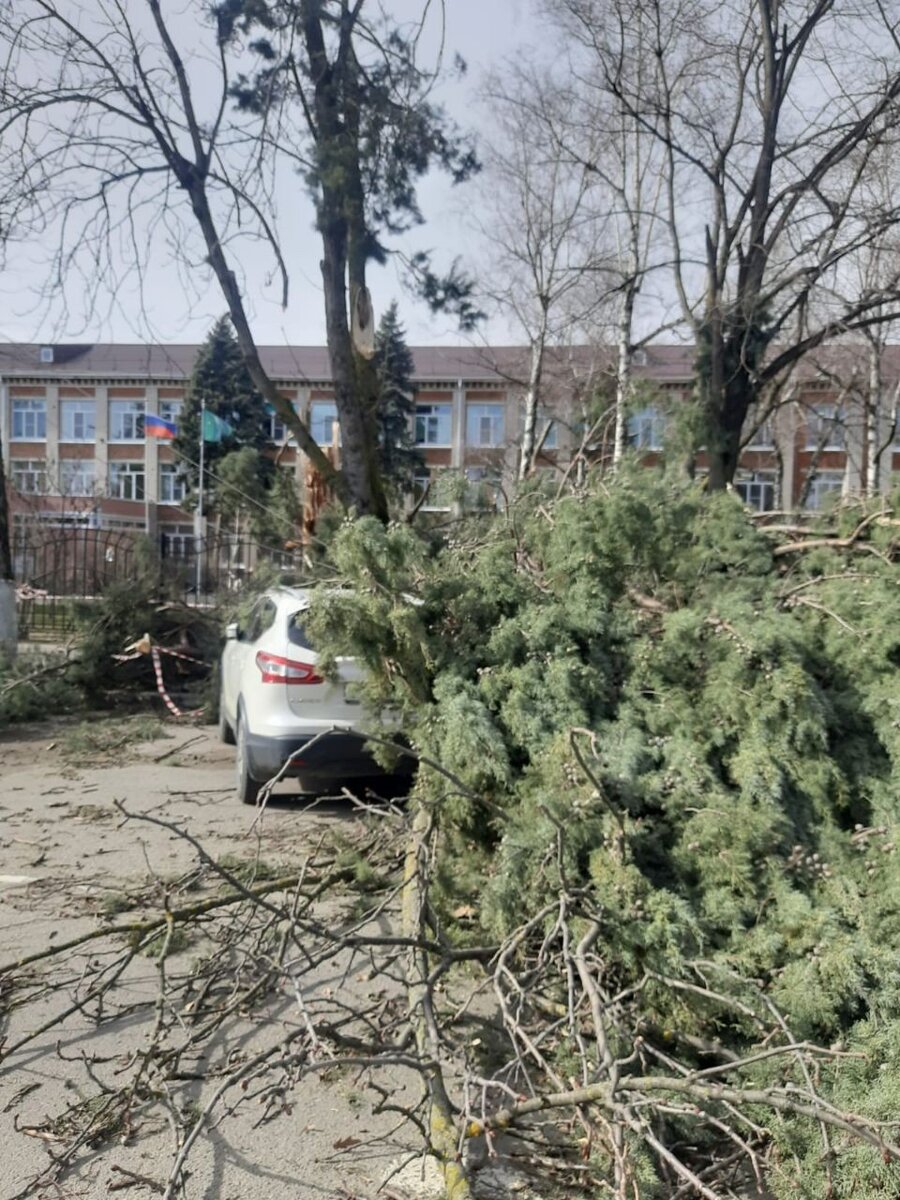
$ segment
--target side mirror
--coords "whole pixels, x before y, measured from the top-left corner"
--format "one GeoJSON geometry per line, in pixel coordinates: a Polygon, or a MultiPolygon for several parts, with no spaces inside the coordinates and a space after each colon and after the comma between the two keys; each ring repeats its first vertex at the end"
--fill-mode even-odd
{"type": "Polygon", "coordinates": [[[226,641],[240,640],[240,628],[238,622],[233,622],[226,625],[225,634],[226,641]]]}

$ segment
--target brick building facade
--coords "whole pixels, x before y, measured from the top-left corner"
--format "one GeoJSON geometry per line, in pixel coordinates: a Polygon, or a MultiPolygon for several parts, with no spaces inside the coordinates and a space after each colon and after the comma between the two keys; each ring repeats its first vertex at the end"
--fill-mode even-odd
{"type": "MultiPolygon", "coordinates": [[[[179,506],[184,490],[171,444],[144,436],[143,416],[155,413],[176,424],[198,346],[68,345],[11,345],[0,349],[0,429],[14,519],[144,530],[176,539],[193,535],[192,517],[179,506]]],[[[879,491],[887,491],[900,467],[900,439],[896,419],[900,348],[883,355],[879,402],[875,406],[865,363],[832,349],[832,365],[807,367],[773,417],[749,429],[735,488],[755,509],[821,507],[830,492],[862,492],[877,465],[879,491]]],[[[523,348],[413,348],[417,389],[414,434],[433,482],[447,469],[487,488],[515,472],[529,354],[523,348]]],[[[611,453],[611,421],[598,416],[597,395],[609,390],[608,364],[601,353],[578,347],[551,354],[545,388],[547,407],[540,415],[538,469],[554,471],[566,466],[590,429],[590,456],[602,459],[611,453]]],[[[659,345],[640,352],[636,366],[642,400],[630,419],[631,442],[652,463],[662,451],[667,424],[690,393],[691,349],[659,345]]],[[[327,353],[323,347],[263,347],[262,363],[323,445],[337,438],[327,353]]],[[[280,466],[295,473],[301,489],[305,476],[304,463],[273,416],[270,430],[280,466]]],[[[428,504],[440,506],[440,490],[433,485],[428,504]]]]}

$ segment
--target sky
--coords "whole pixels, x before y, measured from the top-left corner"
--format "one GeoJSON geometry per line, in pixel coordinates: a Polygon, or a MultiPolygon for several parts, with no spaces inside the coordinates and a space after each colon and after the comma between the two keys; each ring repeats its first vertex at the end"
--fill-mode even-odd
{"type": "MultiPolygon", "coordinates": [[[[85,298],[90,285],[73,278],[62,304],[62,292],[52,292],[49,304],[34,297],[46,279],[44,247],[26,243],[15,248],[0,278],[4,341],[106,341],[199,342],[226,307],[214,281],[202,287],[199,295],[188,300],[180,268],[165,251],[156,250],[141,288],[135,276],[127,277],[115,297],[100,292],[92,313],[85,298]]],[[[291,279],[288,308],[281,308],[279,287],[270,279],[269,265],[249,249],[239,257],[253,329],[258,344],[322,344],[325,336],[319,268],[320,251],[311,206],[298,181],[291,179],[278,198],[285,233],[283,247],[291,279]]],[[[490,136],[490,113],[478,101],[478,88],[486,73],[540,37],[534,0],[446,0],[445,59],[459,52],[469,65],[465,79],[443,85],[436,94],[463,129],[490,136]]],[[[479,247],[467,216],[478,193],[475,185],[453,186],[436,174],[423,180],[419,195],[426,222],[401,242],[405,251],[432,250],[436,267],[447,267],[459,256],[467,266],[478,265],[479,247]]],[[[465,340],[452,317],[431,315],[424,303],[404,293],[395,267],[371,268],[369,281],[377,316],[396,298],[409,344],[456,344],[465,340]]],[[[401,20],[418,17],[426,0],[381,0],[384,11],[401,20]]],[[[515,333],[502,318],[493,318],[479,330],[478,338],[500,342],[515,340],[515,333]]],[[[424,44],[426,61],[432,60],[438,43],[439,22],[432,16],[424,44]]],[[[193,279],[202,278],[203,267],[190,269],[193,279]]],[[[201,0],[181,0],[186,11],[201,0]]],[[[143,0],[126,0],[130,8],[143,0]]]]}

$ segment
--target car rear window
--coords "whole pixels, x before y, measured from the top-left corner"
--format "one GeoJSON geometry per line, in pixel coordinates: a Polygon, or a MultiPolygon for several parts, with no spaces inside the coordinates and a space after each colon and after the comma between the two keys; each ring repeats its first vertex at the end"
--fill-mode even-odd
{"type": "Polygon", "coordinates": [[[288,625],[288,638],[290,643],[301,648],[309,650],[314,649],[306,632],[303,619],[305,615],[304,611],[298,611],[289,618],[288,625]]]}

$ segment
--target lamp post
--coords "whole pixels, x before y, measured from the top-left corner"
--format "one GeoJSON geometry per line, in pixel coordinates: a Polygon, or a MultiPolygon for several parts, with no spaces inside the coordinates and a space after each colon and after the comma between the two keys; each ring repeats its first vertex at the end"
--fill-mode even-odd
{"type": "Polygon", "coordinates": [[[206,409],[205,396],[201,396],[199,463],[198,503],[196,521],[195,551],[196,555],[196,594],[198,605],[200,600],[202,577],[202,561],[201,550],[203,539],[204,489],[205,454],[205,417],[206,409]]]}

